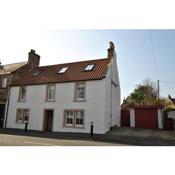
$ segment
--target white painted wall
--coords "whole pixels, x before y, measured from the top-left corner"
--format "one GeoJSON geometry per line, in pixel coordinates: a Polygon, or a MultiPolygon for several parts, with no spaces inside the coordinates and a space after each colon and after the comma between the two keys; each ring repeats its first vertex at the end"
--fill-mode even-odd
{"type": "Polygon", "coordinates": [[[74,83],[62,83],[56,84],[56,102],[45,102],[46,89],[46,85],[36,85],[27,87],[27,102],[18,102],[19,87],[12,87],[11,90],[9,108],[7,123],[7,128],[24,128],[24,124],[16,123],[16,114],[17,108],[30,108],[30,119],[29,123],[28,128],[34,130],[43,130],[44,109],[54,109],[54,114],[53,131],[64,132],[71,132],[90,133],[90,123],[93,122],[94,124],[94,133],[103,134],[109,131],[110,127],[115,125],[120,126],[120,114],[121,110],[120,101],[120,86],[117,66],[116,61],[116,54],[114,49],[112,61],[108,68],[106,76],[103,80],[89,81],[86,82],[86,102],[74,102],[74,83]],[[63,114],[65,109],[83,109],[85,112],[85,125],[84,129],[70,128],[63,127],[63,114]],[[112,98],[111,95],[111,89],[112,91],[112,98]]]}
{"type": "Polygon", "coordinates": [[[90,122],[93,121],[94,123],[94,133],[106,133],[105,122],[105,84],[106,82],[104,78],[103,80],[91,81],[86,81],[86,102],[73,102],[74,96],[74,87],[75,87],[74,83],[64,83],[56,84],[56,102],[45,102],[46,89],[46,85],[41,85],[27,86],[27,102],[18,102],[19,87],[12,87],[11,90],[9,108],[7,122],[7,128],[18,128],[23,129],[25,124],[16,123],[16,116],[17,108],[30,108],[30,119],[28,129],[35,130],[43,130],[44,109],[50,109],[48,108],[54,109],[54,114],[53,131],[64,132],[71,132],[90,133],[90,122]],[[85,129],[69,128],[63,127],[63,117],[64,109],[83,109],[85,112],[85,129]]]}
{"type": "Polygon", "coordinates": [[[159,129],[163,129],[163,121],[162,110],[161,109],[157,109],[158,119],[158,127],[159,129]]]}
{"type": "Polygon", "coordinates": [[[135,127],[135,109],[132,109],[131,107],[130,112],[130,127],[135,127]]]}
{"type": "Polygon", "coordinates": [[[121,105],[120,100],[120,87],[118,71],[116,61],[117,57],[116,56],[115,49],[113,55],[113,57],[111,63],[108,67],[108,70],[106,76],[106,106],[105,110],[106,118],[106,123],[105,121],[106,126],[105,127],[107,132],[112,126],[120,126],[121,105]],[[112,102],[111,99],[111,94],[112,96],[112,102]],[[112,94],[111,92],[112,89],[112,94]],[[111,107],[112,105],[112,109],[111,107]]]}

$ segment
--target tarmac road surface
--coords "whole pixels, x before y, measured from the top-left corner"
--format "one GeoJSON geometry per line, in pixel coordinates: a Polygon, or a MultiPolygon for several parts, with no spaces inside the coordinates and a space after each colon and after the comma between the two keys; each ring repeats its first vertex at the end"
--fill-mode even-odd
{"type": "Polygon", "coordinates": [[[0,146],[124,146],[124,144],[112,143],[108,143],[95,141],[85,140],[73,140],[67,139],[69,140],[63,139],[52,139],[35,137],[27,136],[10,135],[8,134],[0,134],[0,146]]]}

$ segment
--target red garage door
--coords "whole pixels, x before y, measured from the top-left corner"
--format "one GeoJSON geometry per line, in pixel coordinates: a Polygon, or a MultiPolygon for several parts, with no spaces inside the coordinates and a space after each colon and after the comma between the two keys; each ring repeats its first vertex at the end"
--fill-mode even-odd
{"type": "Polygon", "coordinates": [[[137,109],[136,107],[135,112],[135,126],[138,128],[143,128],[154,129],[158,129],[158,124],[157,109],[151,108],[139,108],[137,109]]]}

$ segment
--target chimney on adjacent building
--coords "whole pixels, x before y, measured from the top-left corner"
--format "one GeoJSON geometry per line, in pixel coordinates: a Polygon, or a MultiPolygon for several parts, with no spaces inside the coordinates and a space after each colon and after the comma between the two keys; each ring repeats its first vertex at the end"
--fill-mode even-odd
{"type": "Polygon", "coordinates": [[[4,66],[2,64],[0,60],[0,69],[4,69],[4,66]]]}
{"type": "Polygon", "coordinates": [[[32,69],[39,66],[40,60],[40,56],[35,53],[35,50],[31,49],[31,50],[28,55],[28,62],[31,63],[32,63],[32,69]]]}
{"type": "Polygon", "coordinates": [[[109,42],[110,48],[109,46],[108,53],[108,58],[111,59],[114,55],[113,54],[115,47],[113,43],[114,42],[109,42]]]}
{"type": "Polygon", "coordinates": [[[171,95],[169,93],[168,97],[171,101],[171,95]]]}

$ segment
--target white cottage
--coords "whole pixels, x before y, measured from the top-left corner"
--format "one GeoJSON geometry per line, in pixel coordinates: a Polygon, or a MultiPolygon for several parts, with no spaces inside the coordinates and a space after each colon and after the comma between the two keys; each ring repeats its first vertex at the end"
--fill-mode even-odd
{"type": "Polygon", "coordinates": [[[120,127],[120,86],[116,61],[116,55],[113,42],[110,42],[110,47],[108,50],[108,57],[104,59],[91,60],[47,66],[38,67],[26,75],[24,78],[12,83],[10,93],[9,104],[6,113],[6,122],[3,124],[8,128],[15,128],[24,129],[25,125],[25,122],[28,122],[28,129],[33,130],[60,132],[66,132],[89,133],[91,124],[93,121],[94,133],[101,134],[105,133],[110,130],[110,128],[116,125],[120,127]]]}

